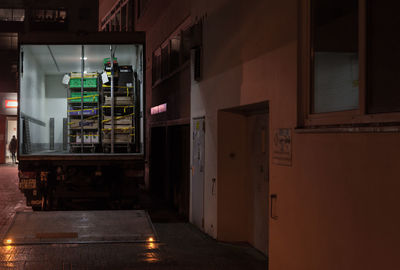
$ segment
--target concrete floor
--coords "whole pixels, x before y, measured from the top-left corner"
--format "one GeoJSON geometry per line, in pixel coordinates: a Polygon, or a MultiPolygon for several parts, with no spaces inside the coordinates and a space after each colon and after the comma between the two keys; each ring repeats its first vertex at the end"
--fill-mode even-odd
{"type": "MultiPolygon", "coordinates": [[[[121,243],[109,244],[46,244],[34,245],[0,246],[0,269],[139,269],[258,269],[267,269],[266,258],[257,251],[248,246],[227,244],[218,242],[210,238],[188,223],[155,223],[154,226],[160,239],[160,243],[133,243],[125,244],[121,243]]],[[[0,235],[2,239],[17,211],[32,211],[25,204],[25,199],[18,189],[17,170],[16,166],[0,166],[0,235]]]]}

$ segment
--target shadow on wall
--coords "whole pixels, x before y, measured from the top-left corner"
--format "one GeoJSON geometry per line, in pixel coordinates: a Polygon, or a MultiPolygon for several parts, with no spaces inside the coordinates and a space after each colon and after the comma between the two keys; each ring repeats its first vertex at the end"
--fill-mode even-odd
{"type": "Polygon", "coordinates": [[[203,40],[206,54],[204,65],[204,78],[211,77],[230,69],[242,63],[250,60],[291,43],[297,39],[297,1],[293,0],[274,1],[270,0],[261,1],[257,0],[250,0],[246,1],[238,0],[231,0],[222,5],[219,9],[207,15],[204,25],[204,35],[203,40]]]}

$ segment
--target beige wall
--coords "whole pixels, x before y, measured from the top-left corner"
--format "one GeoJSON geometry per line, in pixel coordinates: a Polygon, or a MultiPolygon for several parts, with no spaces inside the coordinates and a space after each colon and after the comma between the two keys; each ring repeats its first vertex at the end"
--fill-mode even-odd
{"type": "MultiPolygon", "coordinates": [[[[278,270],[341,269],[399,269],[400,263],[396,258],[398,252],[400,217],[397,213],[400,200],[397,194],[400,184],[397,180],[400,157],[397,153],[400,142],[398,134],[299,134],[293,132],[293,162],[291,167],[274,165],[270,161],[270,193],[278,194],[278,211],[279,219],[270,221],[270,269],[278,270]]],[[[192,116],[206,115],[205,231],[220,239],[226,236],[229,230],[220,231],[225,224],[218,225],[217,211],[224,205],[216,205],[216,196],[210,195],[211,179],[222,169],[218,163],[217,144],[220,140],[218,131],[223,125],[216,116],[219,109],[268,100],[270,104],[271,138],[275,128],[296,128],[297,121],[297,1],[222,1],[217,4],[198,4],[206,16],[204,24],[204,81],[192,84],[192,116]],[[211,225],[218,230],[211,230],[211,225]]],[[[217,179],[219,190],[229,179],[217,179]]]]}
{"type": "Polygon", "coordinates": [[[271,223],[271,264],[273,269],[399,269],[398,252],[400,216],[397,214],[399,202],[398,191],[400,187],[398,180],[398,171],[400,160],[397,150],[400,145],[398,134],[296,134],[293,139],[294,166],[290,169],[273,167],[271,179],[275,179],[274,190],[278,195],[279,220],[271,223]]]}
{"type": "MultiPolygon", "coordinates": [[[[359,133],[301,134],[293,130],[297,127],[297,102],[298,98],[297,71],[297,60],[298,0],[272,1],[208,0],[204,1],[190,1],[190,15],[193,21],[204,16],[203,80],[199,83],[192,80],[191,91],[191,117],[205,116],[206,127],[205,174],[205,231],[216,239],[234,233],[243,233],[223,229],[229,224],[225,223],[219,224],[218,211],[223,205],[217,205],[218,196],[227,196],[227,202],[236,203],[226,194],[219,194],[218,190],[229,181],[226,177],[219,179],[218,144],[222,138],[220,128],[224,128],[218,117],[218,110],[263,101],[270,101],[270,138],[276,128],[292,128],[292,166],[281,166],[270,163],[270,192],[278,195],[278,220],[270,220],[269,264],[271,270],[301,270],[400,269],[400,261],[396,260],[399,252],[400,233],[396,230],[400,227],[400,216],[398,212],[400,183],[398,179],[400,163],[400,138],[399,134],[363,134],[359,133]],[[217,178],[217,193],[212,193],[212,178],[217,178]]],[[[148,63],[152,48],[159,45],[163,36],[176,26],[179,18],[183,19],[187,13],[187,5],[181,2],[183,10],[168,9],[148,32],[148,63]],[[177,17],[173,19],[174,11],[177,17]]],[[[148,90],[151,66],[148,65],[148,90]]],[[[244,211],[238,206],[239,213],[244,211]]]]}
{"type": "Polygon", "coordinates": [[[270,100],[272,128],[278,124],[282,127],[296,127],[296,89],[297,31],[296,21],[297,15],[297,1],[228,1],[208,2],[204,4],[193,5],[192,16],[198,17],[205,16],[203,41],[204,60],[203,64],[204,70],[203,80],[199,83],[193,82],[192,86],[191,101],[192,117],[206,116],[205,212],[205,231],[217,238],[217,232],[213,228],[218,228],[217,209],[217,195],[212,195],[212,178],[216,177],[218,172],[217,157],[218,126],[217,115],[218,110],[236,106],[270,100]]]}

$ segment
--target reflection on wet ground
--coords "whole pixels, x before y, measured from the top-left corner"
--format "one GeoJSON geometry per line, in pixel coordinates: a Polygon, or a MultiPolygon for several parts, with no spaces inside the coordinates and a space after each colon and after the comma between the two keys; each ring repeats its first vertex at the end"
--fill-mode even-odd
{"type": "MultiPolygon", "coordinates": [[[[159,242],[149,239],[144,243],[120,243],[98,244],[51,244],[29,245],[0,245],[0,269],[128,269],[218,269],[267,269],[267,262],[265,257],[250,247],[225,244],[217,242],[204,234],[188,223],[155,223],[154,226],[158,234],[159,242]]],[[[16,167],[8,166],[0,166],[0,237],[3,238],[14,216],[17,211],[31,211],[25,205],[25,197],[18,191],[16,167]]]]}

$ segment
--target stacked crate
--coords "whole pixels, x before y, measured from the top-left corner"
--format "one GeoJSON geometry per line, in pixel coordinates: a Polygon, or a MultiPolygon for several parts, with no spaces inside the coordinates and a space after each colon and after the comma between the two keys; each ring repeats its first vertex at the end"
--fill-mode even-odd
{"type": "Polygon", "coordinates": [[[68,102],[68,122],[69,140],[70,152],[80,152],[83,146],[84,151],[89,150],[94,153],[99,142],[99,127],[100,129],[99,120],[99,84],[98,73],[85,73],[83,80],[83,107],[81,107],[81,103],[82,99],[81,94],[81,73],[76,73],[72,72],[70,75],[68,102]]]}
{"type": "MultiPolygon", "coordinates": [[[[118,66],[118,72],[113,74],[118,74],[118,77],[114,76],[114,126],[112,126],[111,111],[112,106],[111,101],[111,85],[103,83],[102,88],[102,122],[102,145],[105,152],[109,152],[111,148],[111,144],[114,143],[114,149],[118,152],[130,152],[132,149],[133,139],[135,134],[134,101],[133,77],[132,66],[118,66]],[[114,141],[112,142],[112,137],[111,135],[114,131],[114,141]]],[[[105,62],[105,64],[105,70],[107,67],[105,62]]]]}

